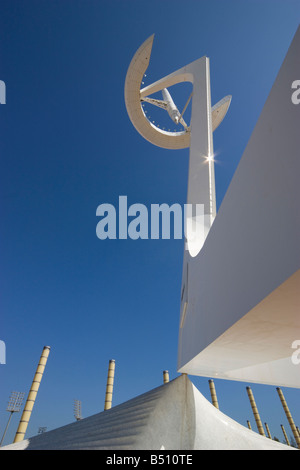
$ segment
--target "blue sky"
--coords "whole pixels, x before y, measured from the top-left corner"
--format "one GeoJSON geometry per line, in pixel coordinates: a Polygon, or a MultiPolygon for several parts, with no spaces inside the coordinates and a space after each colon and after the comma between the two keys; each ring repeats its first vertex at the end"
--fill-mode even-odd
{"type": "MultiPolygon", "coordinates": [[[[0,264],[1,296],[0,339],[6,342],[7,363],[0,366],[0,431],[1,437],[9,415],[5,410],[11,390],[28,392],[43,346],[51,345],[51,352],[26,436],[35,435],[41,425],[52,429],[73,421],[73,399],[81,400],[83,417],[103,411],[108,361],[113,358],[117,361],[113,405],[118,404],[162,384],[163,370],[169,370],[171,380],[176,377],[177,344],[183,249],[183,240],[99,240],[96,236],[96,208],[103,203],[118,205],[119,195],[126,195],[129,204],[185,203],[187,187],[188,149],[174,151],[157,148],[145,141],[134,129],[127,115],[124,100],[124,81],[131,58],[143,41],[155,32],[155,39],[145,85],[204,55],[210,56],[212,105],[228,94],[234,96],[228,114],[215,134],[217,206],[221,203],[299,23],[300,2],[289,0],[186,1],[102,0],[72,1],[2,0],[0,23],[0,79],[5,81],[7,89],[7,105],[1,106],[0,173],[0,264]]],[[[244,425],[248,418],[255,430],[255,425],[244,383],[215,380],[221,410],[244,425]]],[[[283,440],[280,424],[291,434],[274,386],[251,385],[264,423],[268,422],[272,434],[283,440]]],[[[283,389],[296,423],[300,423],[299,390],[283,389]]],[[[203,395],[210,399],[208,378],[190,377],[203,395]]],[[[13,417],[5,443],[12,441],[21,414],[13,417]]],[[[186,89],[178,95],[179,105],[186,89]]]]}

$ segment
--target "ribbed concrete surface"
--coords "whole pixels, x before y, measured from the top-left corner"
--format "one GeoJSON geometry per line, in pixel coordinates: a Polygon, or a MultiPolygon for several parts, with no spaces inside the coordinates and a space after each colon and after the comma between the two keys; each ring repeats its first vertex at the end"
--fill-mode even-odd
{"type": "Polygon", "coordinates": [[[5,446],[0,450],[159,450],[163,448],[167,450],[216,450],[225,449],[239,450],[243,449],[256,450],[288,450],[292,448],[265,438],[234,421],[215,408],[211,403],[206,400],[190,381],[186,375],[182,375],[172,381],[111,409],[82,420],[9,446],[5,446]]]}

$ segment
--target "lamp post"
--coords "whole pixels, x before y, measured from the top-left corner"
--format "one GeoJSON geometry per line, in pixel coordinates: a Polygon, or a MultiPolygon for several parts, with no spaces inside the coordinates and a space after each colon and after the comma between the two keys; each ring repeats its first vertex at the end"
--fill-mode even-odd
{"type": "Polygon", "coordinates": [[[39,427],[38,430],[38,434],[42,434],[46,432],[47,428],[48,427],[39,427]]]}
{"type": "Polygon", "coordinates": [[[19,412],[21,408],[25,393],[13,391],[11,394],[7,407],[6,411],[10,412],[10,416],[3,435],[1,440],[0,447],[1,447],[7,431],[12,417],[13,413],[19,412]]]}
{"type": "Polygon", "coordinates": [[[77,400],[74,400],[74,416],[77,421],[80,421],[82,418],[82,410],[81,401],[77,400]]]}

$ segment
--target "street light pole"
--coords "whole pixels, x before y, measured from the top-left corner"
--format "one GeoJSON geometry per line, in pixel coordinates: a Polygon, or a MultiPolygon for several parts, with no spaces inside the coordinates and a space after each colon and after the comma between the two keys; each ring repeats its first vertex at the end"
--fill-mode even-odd
{"type": "Polygon", "coordinates": [[[23,399],[25,394],[21,392],[14,392],[16,391],[12,392],[8,403],[6,411],[10,412],[10,416],[0,443],[0,447],[1,447],[3,442],[10,423],[13,413],[21,411],[20,410],[22,405],[23,399]]]}

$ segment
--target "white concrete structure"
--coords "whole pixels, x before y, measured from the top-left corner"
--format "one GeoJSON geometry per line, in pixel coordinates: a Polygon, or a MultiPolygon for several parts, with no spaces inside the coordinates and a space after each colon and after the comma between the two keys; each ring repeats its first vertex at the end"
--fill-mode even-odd
{"type": "Polygon", "coordinates": [[[182,375],[174,380],[136,398],[103,412],[68,425],[36,436],[18,443],[3,447],[1,450],[133,450],[241,450],[292,450],[292,448],[269,439],[239,424],[225,415],[206,400],[190,381],[186,375],[182,375]]]}
{"type": "MultiPolygon", "coordinates": [[[[187,232],[187,249],[184,254],[178,356],[178,371],[184,373],[294,387],[300,387],[299,367],[293,361],[293,345],[300,341],[300,293],[299,252],[300,224],[298,210],[300,199],[299,183],[300,111],[297,86],[300,75],[300,31],[298,30],[220,209],[216,218],[215,186],[213,152],[213,131],[223,119],[230,103],[231,97],[227,97],[211,109],[209,65],[209,58],[203,57],[147,87],[140,90],[142,78],[149,64],[153,40],[153,35],[138,49],[130,64],[125,83],[125,102],[130,119],[140,134],[149,141],[161,147],[174,149],[190,147],[187,204],[203,204],[202,234],[192,240],[187,232]],[[141,106],[143,100],[165,108],[173,121],[178,123],[182,117],[171,97],[163,89],[183,81],[193,82],[191,126],[185,125],[183,131],[174,133],[163,131],[148,120],[141,106]],[[148,95],[163,90],[164,100],[151,99],[148,95]]],[[[187,225],[195,220],[187,217],[187,225]]]]}
{"type": "Polygon", "coordinates": [[[194,258],[185,252],[182,294],[178,360],[178,370],[189,374],[294,387],[300,387],[300,365],[292,361],[293,345],[300,337],[300,219],[299,215],[300,193],[299,177],[300,173],[300,105],[292,102],[293,84],[300,76],[300,27],[297,32],[283,63],[213,225],[200,253],[194,258]]]}

